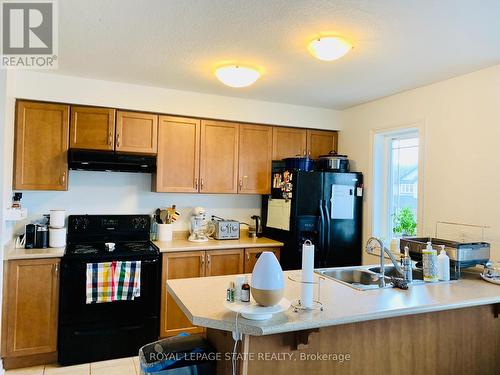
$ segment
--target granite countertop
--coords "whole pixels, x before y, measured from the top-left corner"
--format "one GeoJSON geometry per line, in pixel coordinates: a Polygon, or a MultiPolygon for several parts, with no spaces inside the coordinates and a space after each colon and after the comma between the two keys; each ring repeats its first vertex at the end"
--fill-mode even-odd
{"type": "Polygon", "coordinates": [[[167,242],[153,241],[153,243],[159,248],[160,252],[178,252],[185,251],[208,250],[217,250],[241,248],[277,247],[282,247],[283,243],[263,237],[259,238],[250,238],[245,235],[241,235],[239,240],[210,240],[206,242],[197,243],[188,241],[186,238],[176,239],[167,242]]]}
{"type": "MultiPolygon", "coordinates": [[[[238,330],[244,334],[255,335],[264,335],[303,330],[357,322],[437,311],[500,303],[500,286],[483,281],[478,274],[464,274],[464,278],[458,281],[429,284],[413,285],[407,290],[389,288],[363,291],[359,291],[332,280],[326,279],[321,282],[321,300],[325,311],[302,312],[298,313],[289,310],[263,322],[251,321],[238,316],[238,330]]],[[[200,278],[167,280],[167,287],[174,299],[192,323],[199,326],[228,331],[234,330],[236,314],[223,308],[227,286],[236,276],[217,276],[200,278]]],[[[300,277],[300,271],[286,271],[285,297],[292,301],[300,296],[300,284],[289,280],[287,276],[294,275],[300,277]]]]}

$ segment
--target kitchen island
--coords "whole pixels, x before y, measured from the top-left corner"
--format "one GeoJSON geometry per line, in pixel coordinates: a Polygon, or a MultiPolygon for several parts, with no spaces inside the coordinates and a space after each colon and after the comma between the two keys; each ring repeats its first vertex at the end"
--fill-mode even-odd
{"type": "MultiPolygon", "coordinates": [[[[299,373],[320,374],[359,374],[364,372],[374,374],[497,374],[500,364],[500,287],[481,280],[478,274],[465,274],[462,280],[452,282],[411,286],[407,291],[390,288],[359,291],[332,280],[322,280],[321,301],[325,309],[308,312],[295,312],[291,309],[263,322],[250,321],[241,317],[237,319],[238,329],[243,335],[237,351],[239,374],[292,374],[299,373]]],[[[232,353],[234,342],[230,331],[235,331],[236,315],[223,307],[227,285],[235,276],[221,276],[201,279],[187,279],[169,280],[167,284],[168,291],[192,323],[207,328],[207,337],[222,355],[218,365],[218,374],[231,373],[231,361],[226,360],[232,353]]],[[[287,276],[299,277],[300,271],[285,272],[287,277],[285,297],[292,301],[300,297],[300,284],[290,281],[287,276]]]]}

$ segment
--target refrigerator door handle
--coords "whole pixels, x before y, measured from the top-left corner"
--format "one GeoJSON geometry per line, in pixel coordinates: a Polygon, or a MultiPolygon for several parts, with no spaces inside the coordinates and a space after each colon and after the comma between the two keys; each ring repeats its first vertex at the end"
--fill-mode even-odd
{"type": "Polygon", "coordinates": [[[326,220],[326,234],[325,247],[326,247],[324,252],[325,256],[325,263],[327,262],[331,248],[330,239],[331,241],[331,219],[329,215],[328,205],[328,201],[324,201],[324,209],[326,220]]]}
{"type": "Polygon", "coordinates": [[[326,257],[328,250],[328,226],[329,228],[328,221],[328,212],[325,207],[326,203],[322,198],[319,202],[319,208],[321,220],[320,233],[320,239],[321,243],[320,252],[320,263],[321,267],[326,267],[326,263],[327,257],[326,257]]]}
{"type": "Polygon", "coordinates": [[[319,248],[320,260],[320,266],[323,266],[323,255],[326,249],[325,246],[325,221],[326,219],[323,207],[325,201],[321,200],[319,202],[320,219],[319,232],[319,244],[320,250],[319,248]]]}

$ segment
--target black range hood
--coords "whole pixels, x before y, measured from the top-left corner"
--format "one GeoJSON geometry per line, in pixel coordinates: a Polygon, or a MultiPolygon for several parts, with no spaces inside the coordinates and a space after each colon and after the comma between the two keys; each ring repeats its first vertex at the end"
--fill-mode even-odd
{"type": "Polygon", "coordinates": [[[79,150],[70,149],[68,155],[68,160],[69,168],[73,170],[111,171],[124,172],[151,173],[156,172],[156,156],[118,153],[107,151],[79,150]]]}

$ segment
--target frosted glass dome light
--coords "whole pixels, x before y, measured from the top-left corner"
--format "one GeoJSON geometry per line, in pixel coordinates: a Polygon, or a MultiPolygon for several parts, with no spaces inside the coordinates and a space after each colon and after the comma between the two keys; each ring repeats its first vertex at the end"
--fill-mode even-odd
{"type": "Polygon", "coordinates": [[[228,86],[237,88],[244,87],[248,86],[256,82],[260,77],[260,73],[256,68],[247,67],[236,65],[225,65],[227,66],[222,66],[216,69],[215,72],[216,77],[223,83],[228,86]]]}
{"type": "Polygon", "coordinates": [[[346,40],[340,37],[330,36],[332,37],[322,37],[316,38],[310,42],[308,48],[311,54],[317,58],[324,61],[331,61],[336,60],[342,57],[348,53],[352,49],[352,45],[346,40]]]}

